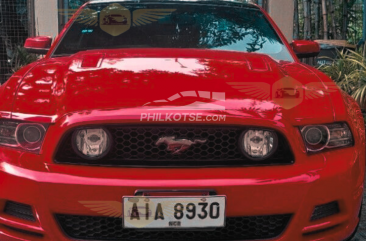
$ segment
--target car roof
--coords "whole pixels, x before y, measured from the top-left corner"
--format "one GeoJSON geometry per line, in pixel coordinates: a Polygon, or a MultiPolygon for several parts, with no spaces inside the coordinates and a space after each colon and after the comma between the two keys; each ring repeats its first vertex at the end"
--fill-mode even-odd
{"type": "Polygon", "coordinates": [[[259,6],[251,3],[249,3],[244,0],[167,0],[140,0],[136,1],[132,0],[91,0],[87,3],[91,4],[104,3],[116,3],[120,2],[131,3],[194,3],[205,4],[226,5],[233,5],[237,6],[239,5],[256,9],[259,9],[259,6]]]}

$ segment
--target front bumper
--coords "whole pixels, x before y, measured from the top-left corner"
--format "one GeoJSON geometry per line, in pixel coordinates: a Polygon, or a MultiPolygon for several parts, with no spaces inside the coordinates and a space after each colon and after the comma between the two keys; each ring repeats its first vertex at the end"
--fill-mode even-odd
{"type": "Polygon", "coordinates": [[[24,167],[27,162],[35,162],[36,156],[20,154],[16,151],[3,148],[0,152],[4,156],[0,158],[0,178],[1,182],[0,203],[0,240],[71,240],[63,232],[55,218],[54,214],[65,214],[95,216],[102,216],[84,206],[79,201],[117,201],[121,202],[122,196],[131,195],[138,189],[213,189],[220,195],[227,195],[227,217],[234,217],[285,214],[293,214],[289,224],[283,233],[274,240],[342,240],[351,235],[359,221],[358,215],[363,193],[364,162],[355,148],[347,148],[310,156],[307,161],[297,161],[294,165],[265,167],[215,168],[165,168],[116,168],[75,166],[48,164],[31,168],[26,168],[11,163],[8,158],[16,155],[24,167]],[[3,213],[5,202],[8,200],[31,205],[37,220],[33,222],[24,220],[3,213]],[[340,208],[340,213],[315,221],[309,221],[315,206],[327,203],[337,201],[340,208]]]}

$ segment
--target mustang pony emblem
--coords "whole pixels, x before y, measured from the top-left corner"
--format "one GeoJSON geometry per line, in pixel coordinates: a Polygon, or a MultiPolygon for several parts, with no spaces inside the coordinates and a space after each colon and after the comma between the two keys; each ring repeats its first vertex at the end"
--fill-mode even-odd
{"type": "Polygon", "coordinates": [[[169,136],[165,137],[161,137],[155,144],[158,146],[164,143],[165,144],[167,145],[167,150],[173,152],[173,154],[180,154],[191,147],[192,145],[197,144],[203,144],[207,142],[207,140],[200,139],[196,139],[193,141],[186,139],[176,139],[176,137],[172,136],[169,136]]]}

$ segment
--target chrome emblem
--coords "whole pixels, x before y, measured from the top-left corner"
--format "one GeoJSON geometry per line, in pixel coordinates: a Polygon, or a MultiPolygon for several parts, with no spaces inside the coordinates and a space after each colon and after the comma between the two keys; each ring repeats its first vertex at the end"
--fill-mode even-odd
{"type": "Polygon", "coordinates": [[[162,144],[166,144],[167,146],[167,150],[173,153],[174,154],[180,154],[188,149],[193,145],[198,144],[203,144],[207,142],[207,140],[200,139],[196,139],[192,141],[187,139],[176,139],[176,137],[174,136],[169,136],[165,137],[161,137],[155,144],[158,146],[162,144]]]}

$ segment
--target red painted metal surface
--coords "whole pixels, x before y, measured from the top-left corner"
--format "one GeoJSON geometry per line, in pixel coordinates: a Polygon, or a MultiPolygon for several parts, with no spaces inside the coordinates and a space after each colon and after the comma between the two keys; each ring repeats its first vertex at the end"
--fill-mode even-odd
{"type": "MultiPolygon", "coordinates": [[[[20,70],[4,85],[0,87],[0,118],[5,119],[50,123],[43,147],[39,155],[0,146],[0,240],[69,240],[61,231],[53,215],[57,213],[96,215],[93,211],[81,205],[79,201],[121,201],[122,196],[131,195],[138,189],[215,189],[218,195],[227,195],[227,213],[228,217],[290,213],[294,215],[284,233],[275,240],[285,241],[302,240],[343,240],[353,232],[359,220],[358,214],[362,197],[365,166],[365,129],[360,109],[352,98],[337,89],[330,91],[333,81],[319,71],[300,63],[286,42],[287,47],[296,60],[292,63],[275,61],[266,55],[207,50],[149,49],[105,50],[81,52],[68,57],[50,58],[51,53],[68,27],[70,22],[57,39],[46,57],[20,70]],[[78,126],[112,124],[155,124],[147,120],[140,121],[141,113],[153,113],[150,107],[158,108],[165,105],[154,102],[185,91],[225,92],[225,101],[217,100],[213,103],[225,107],[224,111],[197,110],[189,111],[204,116],[223,114],[227,116],[225,125],[257,126],[274,129],[283,134],[289,142],[296,159],[294,165],[282,166],[221,168],[119,168],[64,165],[54,164],[54,157],[61,139],[67,131],[78,126]],[[310,124],[324,124],[343,121],[349,123],[355,142],[353,147],[327,151],[311,155],[307,153],[298,127],[310,124]],[[279,102],[271,97],[275,85],[291,78],[295,86],[302,88],[301,100],[296,104],[279,102]],[[21,220],[2,213],[7,199],[31,205],[38,219],[35,223],[21,220]],[[315,206],[334,201],[339,201],[341,213],[321,220],[310,222],[310,217],[315,206]],[[271,92],[268,98],[255,98],[238,87],[242,83],[252,83],[271,92]],[[306,87],[317,86],[318,98],[309,98],[306,94],[306,87]],[[34,232],[44,236],[38,237],[16,231],[8,227],[34,232]],[[332,227],[329,231],[317,232],[332,227]]],[[[182,121],[173,124],[201,125],[219,124],[199,121],[182,121]]],[[[189,100],[183,99],[171,105],[182,106],[189,104],[189,100]]],[[[278,27],[269,19],[284,41],[278,27]]],[[[160,109],[160,113],[164,116],[168,111],[160,109]]]]}
{"type": "Polygon", "coordinates": [[[320,50],[320,46],[317,42],[308,40],[294,40],[292,43],[292,45],[293,49],[296,54],[305,56],[307,55],[310,57],[314,57],[310,55],[315,55],[315,56],[319,54],[321,49],[320,50]]]}
{"type": "Polygon", "coordinates": [[[25,48],[36,49],[46,49],[51,47],[52,41],[52,37],[42,36],[38,36],[40,37],[34,37],[28,38],[25,42],[24,46],[25,48]]]}

